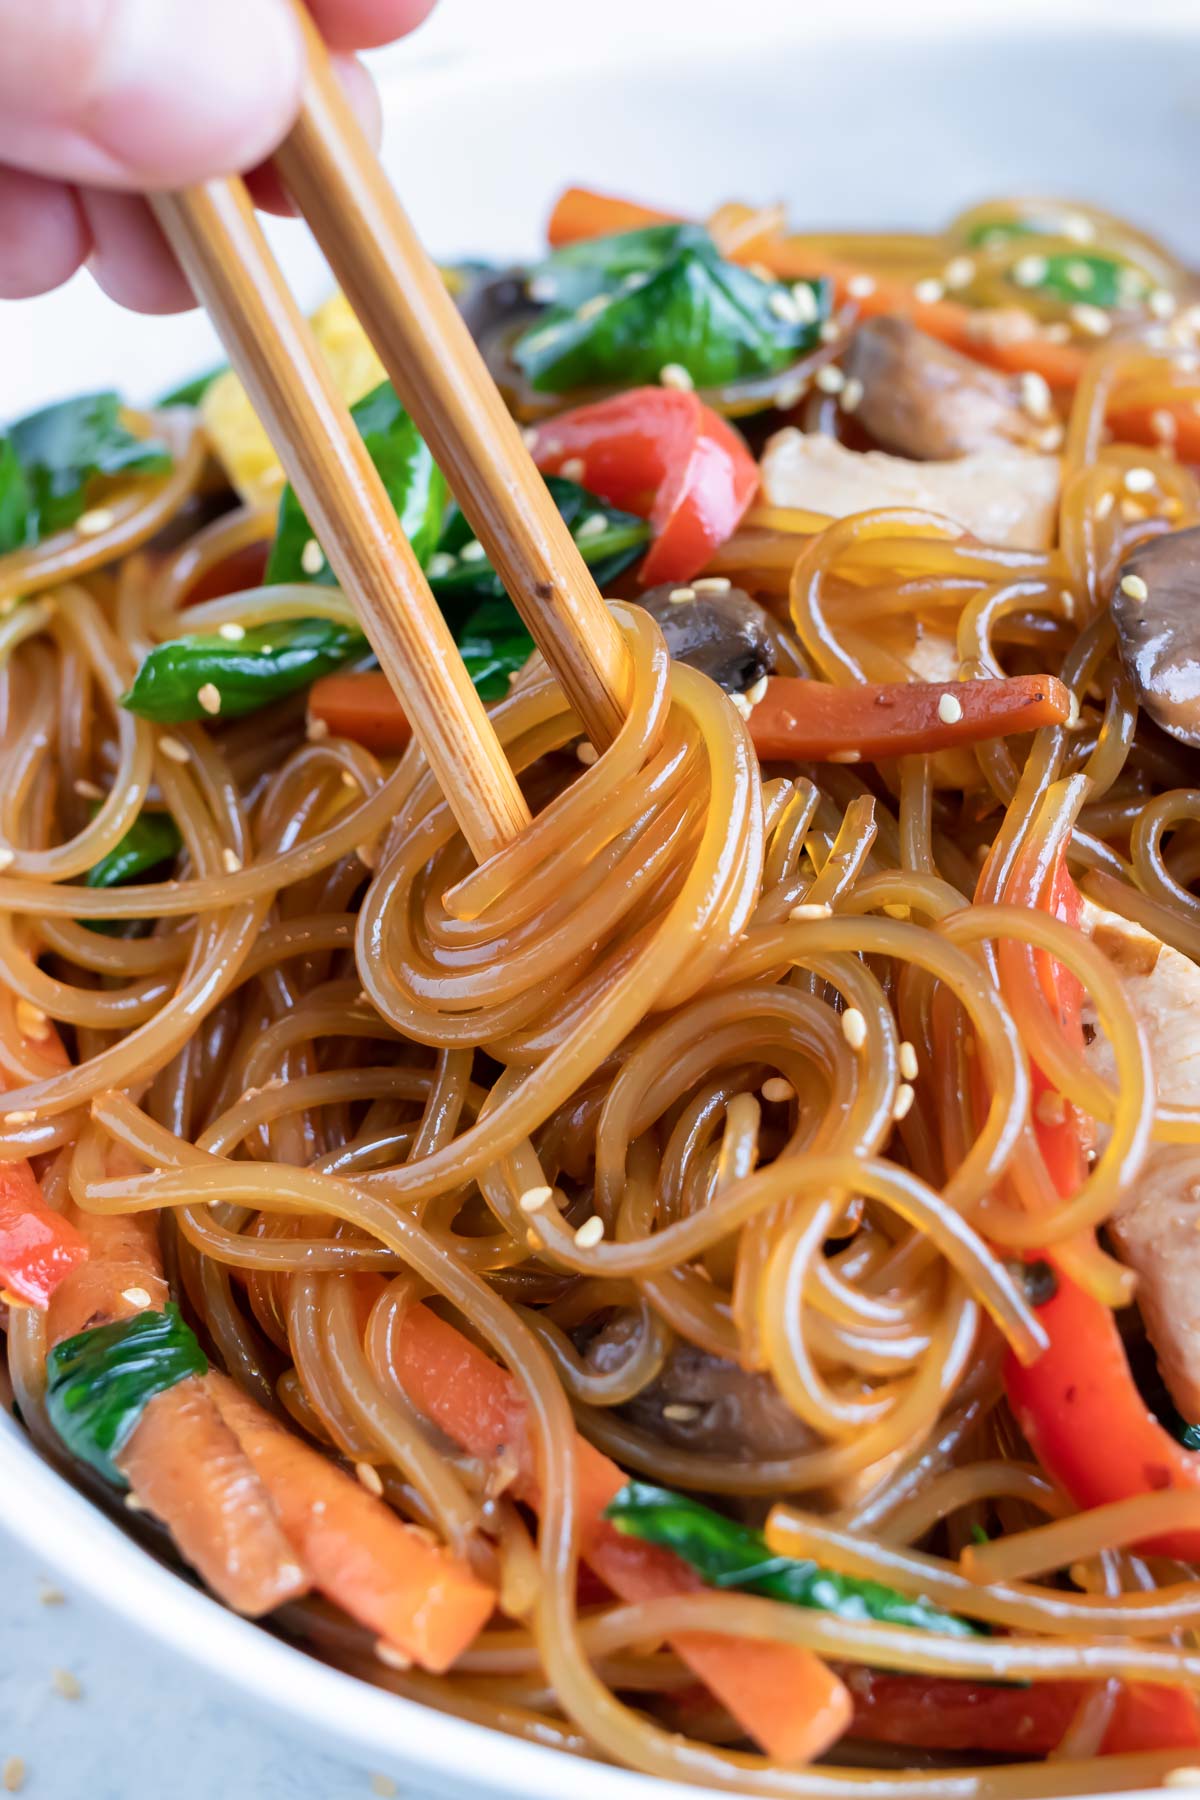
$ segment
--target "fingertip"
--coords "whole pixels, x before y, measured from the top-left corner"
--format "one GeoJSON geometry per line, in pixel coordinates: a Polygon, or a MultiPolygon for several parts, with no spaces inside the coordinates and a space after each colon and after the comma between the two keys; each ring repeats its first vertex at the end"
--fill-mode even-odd
{"type": "Polygon", "coordinates": [[[146,203],[137,197],[101,189],[83,190],[79,198],[90,230],[92,249],[86,266],[102,290],[119,305],[138,312],[158,315],[186,311],[196,304],[195,297],[146,203]]]}
{"type": "Polygon", "coordinates": [[[347,51],[376,47],[408,34],[424,21],[433,9],[436,0],[307,0],[309,9],[331,49],[347,51]]]}
{"type": "Polygon", "coordinates": [[[89,252],[91,241],[85,218],[72,190],[64,183],[44,179],[21,170],[0,167],[0,299],[19,300],[46,293],[61,285],[81,266],[89,252]]]}

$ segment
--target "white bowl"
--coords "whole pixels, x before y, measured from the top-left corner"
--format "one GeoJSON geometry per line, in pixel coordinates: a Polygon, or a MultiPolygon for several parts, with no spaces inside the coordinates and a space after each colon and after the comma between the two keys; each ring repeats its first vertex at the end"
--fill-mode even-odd
{"type": "MultiPolygon", "coordinates": [[[[881,0],[810,9],[786,0],[740,0],[735,9],[669,0],[614,0],[579,13],[556,0],[445,0],[440,16],[413,41],[378,60],[387,112],[386,160],[433,249],[499,256],[533,250],[555,190],[574,179],[700,213],[722,197],[786,198],[797,217],[819,224],[932,224],[971,200],[1006,191],[1061,192],[1131,214],[1200,262],[1200,217],[1192,197],[1200,155],[1200,26],[1184,4],[1141,3],[1132,25],[1121,0],[939,0],[898,10],[881,0]],[[583,36],[565,44],[562,19],[568,11],[583,36]]],[[[229,1683],[242,1710],[266,1709],[302,1734],[395,1768],[411,1798],[560,1797],[568,1783],[575,1800],[683,1800],[690,1791],[558,1756],[411,1705],[329,1669],[231,1615],[153,1560],[39,1459],[7,1412],[0,1416],[0,1522],[64,1577],[146,1633],[193,1678],[229,1683]]],[[[88,386],[112,385],[140,398],[214,359],[217,347],[202,319],[145,320],[118,313],[80,278],[50,298],[3,308],[0,416],[88,386]]],[[[272,234],[302,298],[315,300],[325,277],[299,226],[277,225],[272,234]]]]}

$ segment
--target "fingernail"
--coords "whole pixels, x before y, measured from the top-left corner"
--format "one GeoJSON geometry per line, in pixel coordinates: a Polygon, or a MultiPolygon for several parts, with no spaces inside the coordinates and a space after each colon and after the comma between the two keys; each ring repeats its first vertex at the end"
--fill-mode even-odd
{"type": "Polygon", "coordinates": [[[275,148],[291,122],[299,99],[303,52],[299,31],[283,0],[194,0],[179,6],[172,0],[124,0],[113,7],[94,101],[86,124],[90,137],[140,185],[150,188],[172,187],[254,166],[275,148]]]}

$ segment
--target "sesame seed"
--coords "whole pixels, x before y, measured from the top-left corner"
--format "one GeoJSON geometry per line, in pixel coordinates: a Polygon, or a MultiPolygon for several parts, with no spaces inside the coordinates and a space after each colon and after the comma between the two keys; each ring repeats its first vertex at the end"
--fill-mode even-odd
{"type": "Polygon", "coordinates": [[[1024,371],[1020,378],[1021,407],[1034,419],[1044,420],[1050,417],[1052,409],[1052,397],[1049,385],[1042,375],[1034,371],[1024,371]]]}
{"type": "Polygon", "coordinates": [[[1070,712],[1064,727],[1068,730],[1076,730],[1080,729],[1082,721],[1081,709],[1078,696],[1073,690],[1069,690],[1070,700],[1070,712]]]}
{"type": "Polygon", "coordinates": [[[1017,285],[1023,287],[1035,287],[1045,280],[1048,270],[1048,265],[1044,256],[1030,255],[1019,259],[1013,267],[1011,276],[1017,285]]]}
{"type": "Polygon", "coordinates": [[[898,1086],[892,1112],[893,1119],[897,1122],[903,1120],[911,1109],[915,1096],[915,1091],[912,1086],[907,1083],[902,1083],[898,1086]]]}
{"type": "Polygon", "coordinates": [[[65,1604],[66,1597],[62,1590],[54,1586],[47,1585],[42,1588],[39,1595],[39,1601],[44,1606],[53,1607],[65,1604]]]}
{"type": "Polygon", "coordinates": [[[301,552],[300,561],[302,570],[309,575],[319,574],[324,567],[326,559],[320,545],[314,538],[310,538],[304,544],[301,552]]]}
{"type": "Polygon", "coordinates": [[[851,277],[847,283],[847,293],[854,298],[865,298],[874,293],[877,285],[874,277],[868,274],[860,273],[851,277]]]}
{"type": "Polygon", "coordinates": [[[1047,452],[1054,452],[1061,448],[1064,438],[1064,428],[1057,422],[1043,429],[1038,439],[1038,444],[1040,449],[1047,452]]]}
{"type": "Polygon", "coordinates": [[[626,275],[620,285],[620,293],[627,294],[635,292],[647,284],[651,277],[648,271],[635,270],[626,275]]]}
{"type": "Polygon", "coordinates": [[[1059,1125],[1065,1121],[1065,1103],[1061,1093],[1052,1089],[1046,1089],[1039,1095],[1035,1108],[1035,1114],[1038,1122],[1048,1126],[1059,1125]]]}
{"type": "Polygon", "coordinates": [[[663,387],[684,391],[691,391],[695,385],[693,378],[688,370],[676,361],[664,365],[659,372],[659,382],[663,387]]]}
{"type": "Polygon", "coordinates": [[[574,1242],[579,1249],[587,1249],[597,1246],[604,1237],[605,1228],[603,1219],[595,1213],[582,1223],[574,1234],[574,1242]]]}
{"type": "Polygon", "coordinates": [[[122,1291],[121,1297],[130,1305],[140,1309],[146,1309],[151,1305],[152,1297],[148,1290],[139,1286],[133,1286],[122,1291]]]}
{"type": "Polygon", "coordinates": [[[1111,321],[1108,314],[1098,307],[1085,303],[1078,303],[1069,308],[1069,318],[1078,329],[1087,335],[1099,337],[1107,335],[1111,328],[1111,321]]]}
{"type": "Polygon", "coordinates": [[[1176,302],[1174,296],[1166,290],[1161,288],[1152,290],[1146,302],[1148,309],[1155,318],[1166,321],[1172,317],[1176,309],[1176,302]]]}
{"type": "Polygon", "coordinates": [[[856,377],[852,377],[845,382],[840,398],[840,404],[843,411],[849,413],[855,411],[863,399],[865,390],[862,381],[856,377]]]}
{"type": "Polygon", "coordinates": [[[908,920],[911,916],[911,907],[902,903],[885,903],[882,909],[886,916],[898,920],[908,920]]]}
{"type": "Polygon", "coordinates": [[[849,1008],[842,1014],[841,1025],[844,1038],[851,1049],[856,1051],[862,1048],[867,1038],[867,1023],[863,1014],[858,1008],[849,1008]]]}
{"type": "Polygon", "coordinates": [[[831,318],[821,324],[818,335],[822,342],[827,343],[836,341],[842,334],[843,328],[837,319],[831,318]]]}
{"type": "Polygon", "coordinates": [[[1068,620],[1073,620],[1076,615],[1076,602],[1074,594],[1068,589],[1061,589],[1058,597],[1063,610],[1064,617],[1068,620]]]}
{"type": "Polygon", "coordinates": [[[802,322],[796,298],[789,289],[781,287],[776,289],[769,295],[768,308],[777,317],[789,324],[798,324],[802,322]]]}
{"type": "Polygon", "coordinates": [[[529,298],[538,304],[549,304],[558,296],[558,283],[553,275],[544,272],[533,275],[526,283],[526,291],[529,298]]]}
{"type": "Polygon", "coordinates": [[[827,903],[803,902],[794,906],[789,910],[788,919],[794,921],[807,921],[827,918],[832,916],[832,909],[827,903]]]}
{"type": "Polygon", "coordinates": [[[748,271],[752,274],[761,282],[769,286],[774,285],[777,279],[773,271],[760,261],[745,264],[748,271]]]}
{"type": "Polygon", "coordinates": [[[562,464],[559,472],[563,478],[578,483],[583,481],[585,473],[585,464],[583,459],[578,457],[566,459],[562,464]]]}
{"type": "MultiPolygon", "coordinates": [[[[134,1492],[130,1492],[125,1496],[124,1505],[127,1510],[133,1513],[141,1513],[147,1509],[134,1492]]],[[[207,1203],[211,1205],[217,1204],[215,1200],[207,1203]]]]}
{"type": "Polygon", "coordinates": [[[0,1779],[6,1792],[13,1793],[19,1792],[24,1783],[26,1768],[23,1758],[15,1755],[6,1759],[0,1772],[0,1779]]]}
{"type": "Polygon", "coordinates": [[[29,1109],[16,1109],[5,1113],[4,1122],[9,1125],[22,1125],[33,1121],[36,1117],[36,1111],[29,1109]]]}
{"type": "Polygon", "coordinates": [[[1095,240],[1095,228],[1091,220],[1081,213],[1074,213],[1066,216],[1062,222],[1062,235],[1077,243],[1089,243],[1095,240]]]}
{"type": "Polygon", "coordinates": [[[729,695],[729,699],[734,708],[744,720],[749,720],[752,709],[744,694],[734,692],[729,695]]]}
{"type": "Polygon", "coordinates": [[[780,1077],[772,1077],[764,1081],[761,1088],[762,1097],[769,1102],[781,1104],[788,1102],[792,1097],[795,1091],[791,1083],[780,1077]]]}
{"type": "Polygon", "coordinates": [[[1127,497],[1120,502],[1120,510],[1122,518],[1129,522],[1142,522],[1150,516],[1151,509],[1143,503],[1133,498],[1127,497]]]}
{"type": "Polygon", "coordinates": [[[696,589],[691,586],[682,586],[671,589],[668,598],[670,603],[680,604],[694,600],[696,596],[696,589]]]}
{"type": "Polygon", "coordinates": [[[330,733],[328,722],[319,718],[310,718],[307,722],[306,734],[309,741],[314,742],[321,741],[329,737],[330,733]]]}
{"type": "Polygon", "coordinates": [[[553,1192],[552,1188],[548,1185],[543,1184],[532,1187],[524,1191],[517,1202],[520,1210],[527,1214],[533,1214],[539,1211],[551,1201],[553,1192]]]}
{"type": "Polygon", "coordinates": [[[915,1047],[909,1040],[905,1040],[900,1043],[898,1057],[900,1073],[905,1082],[912,1082],[917,1078],[919,1066],[915,1047]]]}
{"type": "Polygon", "coordinates": [[[115,522],[115,513],[110,509],[101,507],[84,511],[76,522],[75,529],[78,534],[85,537],[97,536],[110,529],[115,522]]]}
{"type": "Polygon", "coordinates": [[[1155,477],[1153,471],[1144,467],[1134,467],[1126,470],[1124,476],[1124,486],[1129,493],[1143,493],[1151,491],[1155,485],[1155,477]]]}
{"type": "Polygon", "coordinates": [[[575,535],[578,540],[585,540],[603,535],[608,530],[608,520],[605,514],[601,512],[596,512],[587,516],[578,527],[575,535]]]}
{"type": "Polygon", "coordinates": [[[1090,288],[1094,285],[1095,273],[1092,265],[1082,260],[1071,260],[1065,267],[1064,272],[1068,282],[1073,287],[1085,290],[1090,288]]]}
{"type": "Polygon", "coordinates": [[[1178,423],[1174,414],[1168,408],[1159,408],[1152,411],[1151,416],[1151,424],[1157,437],[1163,440],[1172,440],[1176,437],[1178,429],[1178,423]]]}
{"type": "Polygon", "coordinates": [[[452,572],[458,565],[458,558],[450,552],[440,551],[430,557],[426,569],[428,576],[434,580],[445,576],[452,572]]]}
{"type": "Polygon", "coordinates": [[[756,706],[765,698],[767,690],[768,680],[765,674],[759,677],[751,686],[744,691],[744,697],[750,709],[756,706]]]}
{"type": "Polygon", "coordinates": [[[36,1041],[46,1040],[51,1034],[48,1016],[44,1010],[23,997],[17,1000],[15,1011],[16,1024],[23,1037],[36,1041]]]}
{"type": "Polygon", "coordinates": [[[197,694],[197,700],[204,711],[210,715],[218,715],[221,709],[221,694],[215,683],[207,682],[200,687],[197,694]]]}
{"type": "Polygon", "coordinates": [[[689,1403],[674,1402],[663,1406],[662,1411],[662,1418],[672,1422],[686,1423],[693,1422],[701,1416],[702,1410],[700,1406],[689,1403]]]}
{"type": "Polygon", "coordinates": [[[381,1800],[393,1800],[398,1793],[396,1784],[391,1777],[379,1772],[374,1772],[370,1778],[371,1792],[381,1800]]]}
{"type": "Polygon", "coordinates": [[[246,629],[242,624],[235,622],[224,622],[218,628],[218,635],[226,641],[237,642],[245,639],[246,629]]]}
{"type": "Polygon", "coordinates": [[[945,724],[950,725],[960,722],[963,717],[963,709],[960,701],[953,694],[945,693],[939,697],[937,709],[939,719],[945,724]]]}
{"type": "Polygon", "coordinates": [[[819,306],[815,290],[806,282],[797,282],[791,289],[797,323],[809,324],[815,323],[819,316],[819,306]]]}
{"type": "Polygon", "coordinates": [[[944,288],[942,282],[934,276],[917,281],[913,289],[914,297],[919,304],[931,305],[941,301],[944,297],[944,288]]]}
{"type": "Polygon", "coordinates": [[[1162,1785],[1172,1787],[1200,1787],[1200,1767],[1180,1766],[1167,1770],[1162,1776],[1162,1785]]]}
{"type": "Polygon", "coordinates": [[[1123,576],[1119,584],[1122,592],[1130,598],[1138,602],[1143,602],[1148,599],[1149,590],[1146,581],[1135,574],[1128,574],[1123,576]]]}
{"type": "Polygon", "coordinates": [[[580,321],[586,321],[597,316],[607,308],[610,303],[610,295],[599,293],[590,297],[580,304],[575,313],[575,318],[580,321]]]}
{"type": "Polygon", "coordinates": [[[374,1652],[377,1659],[386,1666],[398,1671],[408,1671],[412,1666],[412,1660],[395,1646],[383,1639],[378,1639],[375,1644],[374,1652]]]}
{"type": "Polygon", "coordinates": [[[967,256],[958,256],[949,261],[943,271],[942,278],[945,288],[951,291],[957,291],[969,286],[973,280],[976,272],[974,260],[967,256]]]}
{"type": "Polygon", "coordinates": [[[1066,344],[1070,339],[1071,334],[1069,325],[1064,321],[1059,320],[1045,326],[1043,334],[1049,342],[1057,344],[1066,344]]]}
{"type": "Polygon", "coordinates": [[[1107,491],[1100,497],[1095,510],[1097,519],[1102,521],[1110,515],[1115,503],[1115,496],[1111,491],[1107,491]]]}
{"type": "Polygon", "coordinates": [[[78,1679],[71,1671],[61,1668],[52,1669],[51,1681],[54,1691],[61,1697],[68,1700],[78,1700],[82,1694],[82,1688],[78,1679]]]}
{"type": "Polygon", "coordinates": [[[580,764],[586,767],[594,765],[598,759],[598,753],[595,747],[588,740],[583,740],[576,747],[576,757],[580,764]]]}
{"type": "Polygon", "coordinates": [[[158,746],[164,756],[176,763],[182,764],[188,762],[190,758],[190,752],[186,743],[171,734],[162,734],[158,741],[158,746]]]}
{"type": "Polygon", "coordinates": [[[227,846],[221,852],[223,866],[226,872],[231,874],[240,871],[243,866],[241,859],[233,849],[227,846]]]}
{"type": "Polygon", "coordinates": [[[483,545],[476,539],[470,539],[461,548],[459,555],[462,562],[471,564],[485,560],[486,552],[483,545]]]}
{"type": "Polygon", "coordinates": [[[775,391],[774,404],[778,410],[789,410],[798,404],[804,397],[808,390],[808,382],[806,377],[795,377],[782,382],[775,391]]]}
{"type": "Polygon", "coordinates": [[[365,1462],[359,1461],[355,1466],[355,1472],[357,1480],[368,1492],[377,1497],[383,1497],[384,1487],[381,1477],[375,1467],[365,1462]]]}
{"type": "Polygon", "coordinates": [[[860,763],[863,757],[859,750],[845,750],[830,753],[826,756],[825,760],[831,763],[848,765],[860,763]]]}
{"type": "Polygon", "coordinates": [[[89,800],[103,800],[105,791],[96,783],[85,778],[78,778],[73,783],[73,790],[79,797],[89,800]]]}
{"type": "Polygon", "coordinates": [[[16,861],[16,852],[7,846],[0,846],[0,870],[10,867],[16,861]]]}
{"type": "Polygon", "coordinates": [[[731,578],[725,576],[707,576],[696,579],[692,584],[693,593],[722,593],[730,591],[732,586],[731,578]]]}
{"type": "Polygon", "coordinates": [[[537,426],[526,426],[521,429],[521,439],[526,449],[532,453],[537,449],[540,435],[537,426]]]}
{"type": "Polygon", "coordinates": [[[824,366],[818,370],[814,378],[815,385],[823,392],[830,395],[840,394],[846,383],[846,379],[841,369],[831,364],[824,366]]]}

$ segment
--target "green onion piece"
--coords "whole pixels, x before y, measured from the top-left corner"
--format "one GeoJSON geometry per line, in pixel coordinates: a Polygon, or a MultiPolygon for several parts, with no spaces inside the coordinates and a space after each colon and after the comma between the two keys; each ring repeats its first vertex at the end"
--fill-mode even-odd
{"type": "Polygon", "coordinates": [[[196,1338],[172,1302],[164,1310],[143,1312],[117,1323],[85,1331],[58,1344],[48,1353],[46,1404],[51,1423],[67,1448],[117,1487],[129,1486],[114,1460],[132,1434],[148,1401],[191,1375],[204,1375],[208,1365],[196,1338]]]}
{"type": "Polygon", "coordinates": [[[117,845],[87,871],[84,877],[85,885],[95,888],[105,888],[131,881],[175,858],[183,843],[172,815],[165,812],[143,811],[117,845]]]}
{"type": "Polygon", "coordinates": [[[923,1600],[911,1598],[880,1583],[831,1572],[808,1560],[776,1556],[761,1536],[692,1499],[649,1484],[630,1482],[614,1497],[605,1514],[619,1531],[671,1550],[713,1587],[741,1590],[857,1620],[873,1619],[960,1637],[982,1635],[980,1628],[923,1600]]]}
{"type": "Polygon", "coordinates": [[[130,473],[159,474],[170,468],[173,460],[165,444],[137,437],[121,422],[121,401],[115,392],[101,392],[59,402],[14,422],[0,443],[0,552],[22,548],[73,524],[85,510],[89,489],[96,480],[130,473]]]}
{"type": "Polygon", "coordinates": [[[188,636],[158,645],[146,656],[129,690],[120,703],[139,716],[159,723],[172,724],[213,717],[229,718],[244,715],[307,686],[318,677],[367,652],[366,639],[359,633],[329,620],[309,617],[248,629],[240,640],[231,641],[217,633],[188,636]]]}

